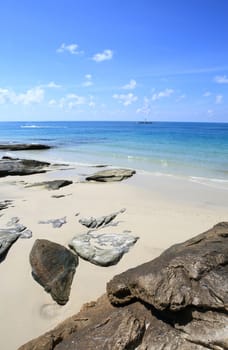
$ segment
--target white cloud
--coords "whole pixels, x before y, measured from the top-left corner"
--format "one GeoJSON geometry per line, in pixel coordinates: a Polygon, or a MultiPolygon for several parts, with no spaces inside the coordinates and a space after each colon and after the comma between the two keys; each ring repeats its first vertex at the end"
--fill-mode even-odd
{"type": "Polygon", "coordinates": [[[212,116],[214,113],[214,111],[210,109],[207,111],[207,112],[209,116],[212,116]]]}
{"type": "Polygon", "coordinates": [[[138,97],[136,96],[132,93],[127,93],[129,94],[115,94],[114,93],[113,98],[119,100],[120,104],[121,103],[125,106],[131,105],[134,102],[138,100],[138,97]]]}
{"type": "Polygon", "coordinates": [[[208,97],[212,95],[212,93],[208,91],[206,91],[203,95],[203,97],[208,97]]]}
{"type": "Polygon", "coordinates": [[[186,95],[184,94],[180,95],[179,95],[176,100],[176,102],[179,102],[185,99],[186,97],[186,95]]]}
{"type": "Polygon", "coordinates": [[[122,89],[131,90],[135,89],[137,84],[135,80],[133,79],[131,79],[129,83],[123,86],[122,85],[122,89]]]}
{"type": "Polygon", "coordinates": [[[44,91],[41,87],[37,86],[37,87],[32,88],[23,93],[15,93],[13,90],[3,89],[0,88],[0,102],[1,104],[5,103],[22,104],[27,105],[33,103],[39,103],[43,101],[44,97],[44,91]]]}
{"type": "Polygon", "coordinates": [[[174,90],[172,89],[167,89],[169,88],[165,89],[164,91],[157,92],[159,93],[154,93],[152,96],[152,101],[154,101],[158,100],[162,98],[171,96],[174,92],[174,90]]]}
{"type": "Polygon", "coordinates": [[[214,79],[215,82],[221,84],[228,84],[228,77],[225,75],[221,76],[216,76],[214,79]]]}
{"type": "Polygon", "coordinates": [[[94,85],[93,84],[92,79],[92,75],[91,74],[87,74],[84,76],[85,80],[82,84],[82,86],[87,87],[94,85]]]}
{"type": "Polygon", "coordinates": [[[92,108],[95,107],[94,96],[87,96],[89,97],[82,96],[72,93],[70,93],[63,97],[58,100],[54,99],[49,100],[49,102],[48,102],[50,106],[58,107],[66,110],[70,110],[79,106],[87,106],[92,108]]]}
{"type": "Polygon", "coordinates": [[[68,94],[64,97],[59,100],[59,105],[61,108],[68,107],[70,109],[71,109],[79,105],[84,105],[86,104],[86,100],[84,96],[80,96],[72,93],[73,94],[68,94]]]}
{"type": "Polygon", "coordinates": [[[142,107],[137,109],[136,112],[136,113],[140,114],[144,114],[144,115],[148,116],[151,112],[150,100],[146,97],[144,97],[144,102],[142,107]]]}
{"type": "Polygon", "coordinates": [[[56,50],[58,53],[69,52],[70,54],[79,55],[77,54],[81,54],[84,52],[78,50],[79,46],[78,45],[73,43],[68,45],[67,45],[64,43],[62,43],[60,47],[56,50]]]}
{"type": "Polygon", "coordinates": [[[44,87],[51,88],[61,88],[61,85],[55,83],[55,82],[52,81],[47,84],[45,85],[41,85],[44,87]]]}
{"type": "Polygon", "coordinates": [[[215,104],[221,104],[223,100],[223,96],[221,95],[216,95],[215,102],[215,104]]]}
{"type": "Polygon", "coordinates": [[[93,54],[95,55],[91,58],[96,62],[101,62],[107,60],[111,60],[113,56],[113,51],[109,49],[104,50],[102,53],[93,54]]]}

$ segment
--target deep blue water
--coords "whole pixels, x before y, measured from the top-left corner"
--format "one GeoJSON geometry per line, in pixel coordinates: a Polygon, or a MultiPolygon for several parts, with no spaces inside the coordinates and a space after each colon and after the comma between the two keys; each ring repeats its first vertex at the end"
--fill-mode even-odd
{"type": "MultiPolygon", "coordinates": [[[[185,176],[205,177],[228,180],[228,124],[220,123],[203,123],[155,122],[151,124],[139,124],[135,122],[1,122],[0,127],[0,143],[9,142],[34,142],[45,143],[55,146],[53,149],[45,151],[17,152],[17,156],[21,155],[41,159],[47,159],[55,161],[61,161],[90,164],[105,164],[135,168],[147,171],[185,176]]],[[[10,152],[1,152],[0,155],[6,154],[10,152]]]]}

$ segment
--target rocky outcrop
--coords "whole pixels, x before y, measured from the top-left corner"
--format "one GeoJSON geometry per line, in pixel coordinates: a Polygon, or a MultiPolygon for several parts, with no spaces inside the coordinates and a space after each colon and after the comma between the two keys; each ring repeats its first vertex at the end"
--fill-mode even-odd
{"type": "Polygon", "coordinates": [[[135,244],[138,238],[130,235],[126,233],[119,234],[113,233],[103,233],[89,232],[89,233],[76,236],[70,241],[69,247],[73,249],[80,257],[94,264],[101,266],[106,266],[115,265],[121,258],[124,254],[128,252],[130,247],[135,244]]]}
{"type": "Polygon", "coordinates": [[[72,317],[48,333],[22,346],[19,350],[90,350],[94,349],[105,350],[125,350],[129,349],[146,350],[203,350],[207,349],[222,350],[228,349],[228,334],[227,330],[228,320],[227,301],[228,283],[228,222],[218,224],[210,230],[183,243],[172,246],[157,258],[147,263],[114,277],[107,285],[107,293],[96,302],[84,307],[79,314],[72,317]]]}
{"type": "Polygon", "coordinates": [[[10,175],[29,175],[33,174],[46,172],[46,168],[50,165],[50,163],[27,159],[9,158],[4,158],[0,160],[0,177],[4,177],[10,175]]]}
{"type": "Polygon", "coordinates": [[[106,226],[116,218],[118,214],[123,213],[127,210],[124,208],[112,214],[111,214],[97,218],[91,217],[87,218],[83,218],[79,220],[80,223],[88,228],[95,229],[100,228],[106,226]]]}
{"type": "Polygon", "coordinates": [[[51,147],[51,146],[43,144],[19,144],[13,143],[11,144],[0,144],[0,150],[14,151],[29,150],[41,150],[50,149],[51,147]]]}
{"type": "Polygon", "coordinates": [[[154,306],[158,310],[163,310],[178,311],[190,306],[204,309],[213,308],[222,311],[228,310],[228,278],[223,278],[228,276],[228,223],[220,223],[210,230],[183,243],[175,245],[170,248],[153,261],[144,264],[115,277],[108,283],[107,290],[111,302],[115,304],[120,304],[128,302],[132,299],[137,298],[144,302],[154,306]]]}
{"type": "Polygon", "coordinates": [[[95,173],[95,174],[88,176],[86,178],[87,181],[104,182],[108,182],[121,181],[130,177],[137,172],[135,170],[127,169],[108,169],[106,170],[100,171],[95,173]]]}
{"type": "Polygon", "coordinates": [[[53,180],[49,181],[45,181],[37,183],[35,183],[25,186],[28,187],[44,187],[45,189],[52,190],[57,190],[61,188],[62,187],[67,186],[73,183],[72,181],[68,180],[53,180]]]}
{"type": "Polygon", "coordinates": [[[70,251],[64,247],[56,243],[47,240],[41,239],[37,239],[34,244],[30,254],[30,261],[32,269],[32,274],[34,278],[40,285],[44,287],[45,291],[51,294],[52,298],[59,304],[62,305],[66,304],[69,298],[70,291],[73,278],[78,262],[77,256],[70,251]]]}

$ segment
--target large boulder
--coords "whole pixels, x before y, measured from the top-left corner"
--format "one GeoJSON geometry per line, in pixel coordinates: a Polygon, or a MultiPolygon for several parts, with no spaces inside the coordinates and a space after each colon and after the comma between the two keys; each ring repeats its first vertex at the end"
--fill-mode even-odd
{"type": "Polygon", "coordinates": [[[175,245],[168,249],[156,259],[114,277],[107,285],[107,291],[111,302],[115,304],[120,304],[128,302],[132,299],[137,298],[144,302],[154,306],[157,310],[163,310],[178,311],[190,306],[205,309],[211,308],[223,311],[228,310],[228,223],[220,223],[208,231],[189,240],[183,243],[175,245]]]}
{"type": "Polygon", "coordinates": [[[174,246],[165,251],[161,256],[147,263],[114,277],[107,285],[107,293],[95,302],[85,307],[77,314],[44,335],[22,346],[19,350],[90,350],[94,349],[105,350],[125,350],[129,349],[146,350],[183,350],[228,349],[228,334],[227,330],[228,320],[227,304],[228,280],[228,222],[216,225],[212,229],[185,242],[174,246]]]}
{"type": "Polygon", "coordinates": [[[0,177],[4,177],[10,175],[28,175],[45,172],[47,167],[51,164],[47,162],[36,161],[38,160],[23,159],[13,158],[7,157],[0,160],[0,177]]]}
{"type": "Polygon", "coordinates": [[[0,144],[0,150],[14,151],[29,150],[41,150],[50,149],[51,147],[51,146],[43,144],[33,144],[35,143],[29,144],[24,144],[14,143],[10,143],[8,144],[0,144]]]}
{"type": "Polygon", "coordinates": [[[95,173],[95,174],[88,176],[86,178],[87,181],[104,182],[123,181],[121,180],[126,179],[130,177],[137,172],[135,170],[127,169],[108,169],[106,170],[100,171],[95,173]]]}
{"type": "Polygon", "coordinates": [[[51,294],[52,298],[59,304],[62,305],[66,304],[69,298],[70,291],[73,278],[78,262],[77,256],[67,249],[59,244],[43,239],[37,239],[34,244],[32,249],[30,253],[30,261],[32,268],[32,274],[34,278],[40,285],[44,287],[45,291],[51,294]]]}

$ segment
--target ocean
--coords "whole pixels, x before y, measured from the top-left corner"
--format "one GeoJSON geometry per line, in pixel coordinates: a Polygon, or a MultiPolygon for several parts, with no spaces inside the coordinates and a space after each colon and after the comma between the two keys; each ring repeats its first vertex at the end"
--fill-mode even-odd
{"type": "Polygon", "coordinates": [[[144,172],[151,172],[158,175],[165,175],[187,177],[197,181],[205,179],[216,182],[228,182],[228,124],[222,123],[197,123],[191,122],[187,123],[175,122],[154,122],[150,124],[143,124],[135,122],[62,122],[0,122],[0,143],[12,142],[29,143],[44,143],[53,146],[51,150],[8,152],[0,152],[0,156],[6,155],[58,162],[69,162],[78,165],[90,165],[105,164],[113,166],[129,167],[144,172]]]}

